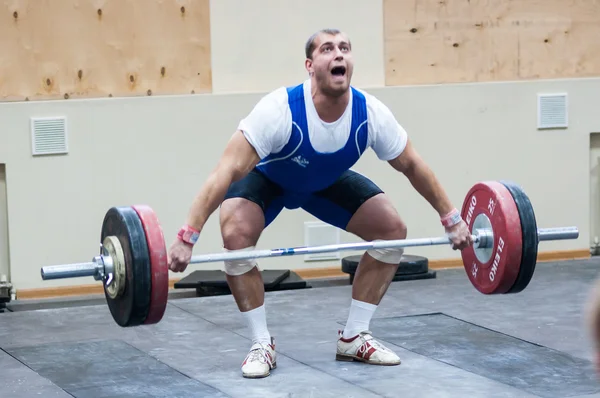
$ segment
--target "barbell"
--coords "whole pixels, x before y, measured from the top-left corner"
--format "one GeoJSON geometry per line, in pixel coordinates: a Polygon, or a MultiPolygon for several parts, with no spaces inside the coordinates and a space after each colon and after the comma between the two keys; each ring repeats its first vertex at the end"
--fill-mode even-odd
{"type": "MultiPolygon", "coordinates": [[[[111,207],[104,216],[100,237],[100,254],[94,257],[91,262],[41,267],[42,280],[90,276],[102,282],[108,306],[115,322],[122,327],[127,327],[158,323],[162,318],[166,307],[168,292],[167,251],[161,225],[154,211],[147,205],[111,207]]],[[[536,266],[538,245],[540,241],[576,239],[580,236],[577,227],[538,228],[535,215],[530,199],[517,184],[507,181],[485,181],[476,183],[467,193],[462,206],[461,215],[473,237],[473,245],[461,251],[461,255],[467,276],[475,288],[483,294],[496,294],[517,293],[526,288],[532,278],[536,266]]],[[[331,252],[382,248],[397,248],[451,244],[447,236],[440,237],[377,241],[315,246],[204,254],[191,257],[190,264],[331,252]]]]}

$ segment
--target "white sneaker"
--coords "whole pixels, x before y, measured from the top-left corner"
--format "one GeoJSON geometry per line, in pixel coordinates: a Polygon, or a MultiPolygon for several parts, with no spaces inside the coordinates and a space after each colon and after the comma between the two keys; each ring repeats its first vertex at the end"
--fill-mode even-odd
{"type": "Polygon", "coordinates": [[[271,337],[271,344],[254,343],[251,347],[250,351],[242,364],[242,371],[243,377],[250,378],[262,378],[270,375],[270,370],[276,368],[276,357],[274,339],[271,337]]]}
{"type": "Polygon", "coordinates": [[[400,359],[395,353],[373,338],[370,331],[364,331],[351,338],[344,339],[340,330],[337,345],[336,361],[358,361],[370,364],[383,365],[397,365],[401,363],[400,359]]]}

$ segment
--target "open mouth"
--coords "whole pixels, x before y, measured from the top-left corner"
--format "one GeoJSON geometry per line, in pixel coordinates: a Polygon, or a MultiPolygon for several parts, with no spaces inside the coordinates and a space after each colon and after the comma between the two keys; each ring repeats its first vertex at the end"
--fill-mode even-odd
{"type": "Polygon", "coordinates": [[[337,76],[344,76],[346,72],[346,67],[342,66],[337,66],[339,67],[334,67],[331,71],[332,75],[337,76]]]}

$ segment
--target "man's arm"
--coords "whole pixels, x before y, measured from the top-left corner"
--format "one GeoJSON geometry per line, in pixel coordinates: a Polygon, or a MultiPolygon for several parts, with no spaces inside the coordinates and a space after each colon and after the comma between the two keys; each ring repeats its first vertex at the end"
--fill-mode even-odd
{"type": "Polygon", "coordinates": [[[201,231],[208,218],[215,211],[222,201],[231,183],[239,180],[246,176],[255,166],[260,160],[259,156],[254,148],[246,139],[241,131],[237,130],[228,143],[217,165],[208,177],[193,201],[188,215],[187,222],[188,225],[201,231]]]}
{"type": "Polygon", "coordinates": [[[434,173],[420,156],[414,148],[410,140],[408,140],[405,148],[401,154],[388,162],[393,168],[403,173],[409,180],[412,185],[432,206],[439,214],[441,218],[446,215],[454,209],[454,207],[434,173]]]}

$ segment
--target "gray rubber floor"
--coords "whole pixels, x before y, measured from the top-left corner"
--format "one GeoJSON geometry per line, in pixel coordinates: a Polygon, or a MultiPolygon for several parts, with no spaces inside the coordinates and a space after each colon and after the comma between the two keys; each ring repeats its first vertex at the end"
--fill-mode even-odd
{"type": "Polygon", "coordinates": [[[170,301],[163,321],[157,325],[126,329],[115,326],[105,304],[0,313],[0,397],[12,397],[364,397],[600,397],[600,382],[593,369],[590,345],[582,313],[590,288],[600,269],[600,257],[589,260],[539,264],[531,284],[519,295],[483,296],[471,286],[463,270],[438,271],[436,279],[394,282],[377,311],[371,325],[374,335],[399,354],[403,362],[400,366],[384,367],[335,361],[335,342],[347,316],[351,287],[347,285],[268,293],[266,300],[270,331],[276,338],[278,367],[269,378],[253,380],[241,378],[240,365],[250,345],[242,319],[231,296],[174,299],[170,301]]]}

